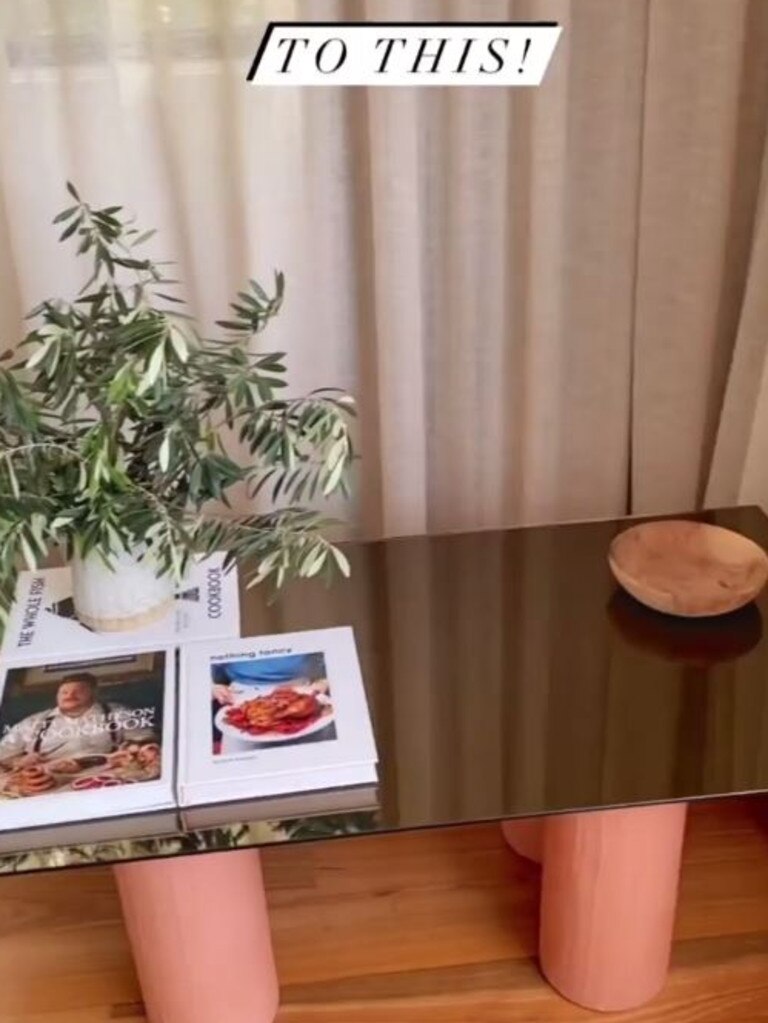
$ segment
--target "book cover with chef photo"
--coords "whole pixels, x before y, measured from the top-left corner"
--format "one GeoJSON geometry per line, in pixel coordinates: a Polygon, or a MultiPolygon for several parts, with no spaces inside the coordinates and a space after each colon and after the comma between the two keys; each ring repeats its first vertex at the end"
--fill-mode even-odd
{"type": "Polygon", "coordinates": [[[241,639],[227,643],[191,643],[181,651],[179,796],[181,806],[248,799],[252,800],[303,795],[324,790],[375,785],[377,777],[375,743],[352,629],[346,627],[241,639]]]}
{"type": "Polygon", "coordinates": [[[9,667],[4,674],[0,699],[0,833],[26,828],[51,828],[49,838],[60,839],[54,825],[174,807],[175,653],[171,648],[101,658],[73,661],[56,660],[32,665],[9,667]]]}
{"type": "Polygon", "coordinates": [[[3,662],[17,664],[32,663],[52,655],[88,656],[94,654],[157,648],[186,641],[240,635],[238,576],[236,567],[225,572],[223,566],[225,553],[216,553],[193,564],[184,583],[176,592],[173,610],[163,619],[146,627],[125,632],[95,632],[81,623],[76,616],[72,595],[72,576],[68,566],[20,573],[15,602],[10,613],[1,651],[3,662]]]}

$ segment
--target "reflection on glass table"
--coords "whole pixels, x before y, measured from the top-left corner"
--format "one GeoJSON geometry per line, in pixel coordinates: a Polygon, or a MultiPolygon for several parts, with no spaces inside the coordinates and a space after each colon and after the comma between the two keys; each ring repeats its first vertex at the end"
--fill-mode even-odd
{"type": "Polygon", "coordinates": [[[102,863],[110,864],[139,859],[177,856],[254,847],[289,841],[304,841],[356,835],[379,830],[375,812],[369,811],[236,825],[202,831],[193,831],[160,838],[138,839],[50,848],[0,857],[0,874],[18,873],[69,867],[79,867],[102,863]]]}

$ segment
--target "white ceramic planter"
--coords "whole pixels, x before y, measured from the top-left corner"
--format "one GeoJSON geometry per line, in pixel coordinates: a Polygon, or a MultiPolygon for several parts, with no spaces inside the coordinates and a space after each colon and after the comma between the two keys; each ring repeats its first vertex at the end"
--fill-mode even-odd
{"type": "Polygon", "coordinates": [[[171,575],[157,576],[155,562],[148,556],[139,561],[135,555],[124,552],[112,557],[113,569],[108,568],[100,557],[91,553],[84,559],[75,555],[71,562],[73,581],[73,600],[78,619],[85,625],[98,632],[123,632],[146,627],[164,618],[174,608],[175,586],[171,575]]]}

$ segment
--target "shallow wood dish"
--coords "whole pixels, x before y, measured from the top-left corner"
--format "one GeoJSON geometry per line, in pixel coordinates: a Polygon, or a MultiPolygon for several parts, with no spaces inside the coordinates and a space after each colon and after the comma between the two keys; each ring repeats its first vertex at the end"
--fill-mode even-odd
{"type": "Polygon", "coordinates": [[[681,520],[665,520],[640,524],[620,533],[611,543],[608,560],[612,573],[621,586],[644,605],[668,614],[689,617],[713,616],[731,612],[749,603],[759,594],[768,580],[768,556],[757,544],[737,532],[704,523],[681,520]]]}

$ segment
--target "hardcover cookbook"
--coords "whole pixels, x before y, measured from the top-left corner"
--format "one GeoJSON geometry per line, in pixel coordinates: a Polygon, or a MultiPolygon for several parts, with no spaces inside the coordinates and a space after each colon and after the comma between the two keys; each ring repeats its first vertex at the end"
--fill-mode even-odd
{"type": "Polygon", "coordinates": [[[377,755],[352,628],[337,628],[185,645],[180,654],[180,742],[178,794],[186,825],[192,827],[214,826],[227,818],[225,804],[248,802],[259,816],[321,813],[373,807],[375,798],[377,755]]]}
{"type": "Polygon", "coordinates": [[[11,610],[0,656],[5,664],[33,663],[47,657],[53,652],[79,657],[103,652],[148,650],[165,645],[174,645],[185,641],[239,635],[240,629],[237,568],[223,572],[224,553],[219,553],[192,564],[184,585],[177,590],[174,609],[166,618],[150,626],[123,633],[101,633],[90,630],[77,619],[73,605],[71,574],[69,567],[44,569],[20,573],[16,602],[11,610]]]}
{"type": "Polygon", "coordinates": [[[175,745],[175,651],[169,647],[74,661],[60,658],[6,668],[0,680],[0,852],[55,844],[123,838],[175,830],[177,819],[174,787],[175,745]]]}

